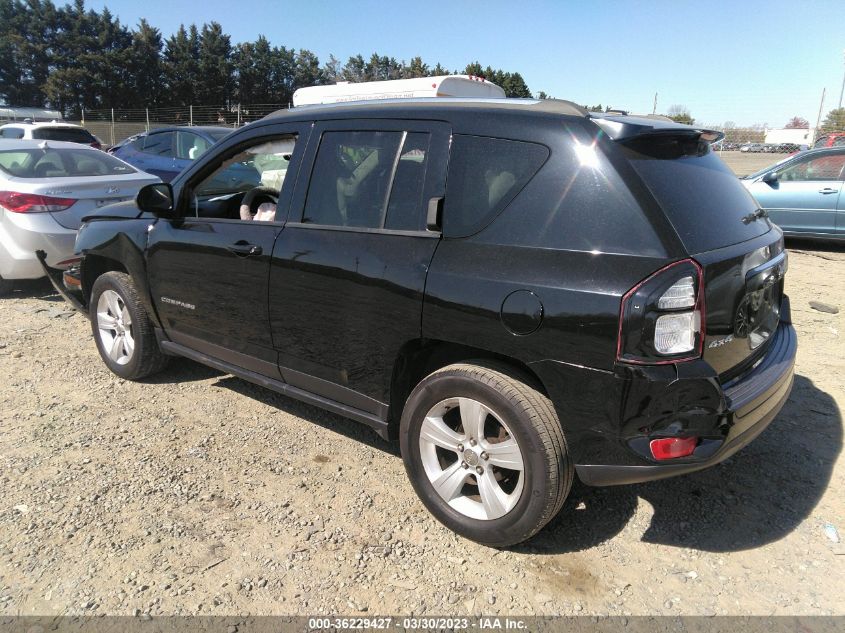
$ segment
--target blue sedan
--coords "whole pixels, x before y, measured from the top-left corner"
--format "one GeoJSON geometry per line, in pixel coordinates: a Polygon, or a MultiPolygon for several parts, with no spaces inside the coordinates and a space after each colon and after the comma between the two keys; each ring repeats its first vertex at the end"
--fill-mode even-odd
{"type": "Polygon", "coordinates": [[[159,176],[164,182],[169,182],[214,144],[232,132],[231,128],[206,126],[185,126],[156,129],[130,137],[109,151],[116,156],[141,170],[159,176]]]}
{"type": "Polygon", "coordinates": [[[842,192],[845,175],[845,147],[832,147],[801,152],[754,174],[745,177],[740,180],[768,213],[772,221],[781,227],[786,236],[823,239],[845,239],[845,196],[842,192]]]}

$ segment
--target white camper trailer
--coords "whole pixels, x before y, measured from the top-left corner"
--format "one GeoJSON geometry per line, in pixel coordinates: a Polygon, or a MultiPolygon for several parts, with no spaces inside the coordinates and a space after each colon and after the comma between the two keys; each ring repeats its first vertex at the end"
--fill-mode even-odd
{"type": "Polygon", "coordinates": [[[293,95],[293,106],[298,106],[368,100],[433,97],[505,98],[504,89],[480,77],[465,75],[450,75],[420,78],[355,83],[349,82],[339,82],[332,85],[307,87],[296,90],[293,95]]]}

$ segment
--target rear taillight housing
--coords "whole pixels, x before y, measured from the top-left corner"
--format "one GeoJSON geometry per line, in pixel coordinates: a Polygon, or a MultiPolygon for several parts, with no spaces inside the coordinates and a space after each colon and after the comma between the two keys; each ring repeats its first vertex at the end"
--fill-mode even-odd
{"type": "Polygon", "coordinates": [[[703,271],[698,263],[691,259],[685,259],[671,264],[659,270],[632,288],[624,295],[621,303],[617,349],[617,361],[639,364],[666,364],[692,360],[701,357],[704,337],[704,314],[703,271]]]}
{"type": "Polygon", "coordinates": [[[0,191],[0,206],[12,212],[19,213],[35,213],[63,211],[71,207],[76,201],[76,199],[68,198],[61,198],[28,193],[13,192],[9,191],[0,191]]]}

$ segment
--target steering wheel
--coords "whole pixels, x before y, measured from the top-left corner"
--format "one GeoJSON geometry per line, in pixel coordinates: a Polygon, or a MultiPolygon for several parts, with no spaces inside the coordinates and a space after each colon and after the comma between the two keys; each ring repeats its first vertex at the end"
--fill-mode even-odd
{"type": "Polygon", "coordinates": [[[278,200],[278,192],[270,188],[264,187],[255,187],[247,192],[241,200],[240,211],[240,219],[245,220],[251,220],[260,205],[265,202],[270,202],[275,205],[278,200]]]}

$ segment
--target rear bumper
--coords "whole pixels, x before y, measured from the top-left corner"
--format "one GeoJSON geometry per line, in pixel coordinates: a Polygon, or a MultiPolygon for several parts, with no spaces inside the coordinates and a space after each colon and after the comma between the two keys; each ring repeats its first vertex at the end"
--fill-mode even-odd
{"type": "Polygon", "coordinates": [[[19,214],[0,210],[0,277],[7,279],[36,279],[45,275],[35,252],[39,250],[46,252],[46,264],[52,268],[62,261],[72,257],[75,244],[76,230],[63,228],[49,213],[19,214]]]}
{"type": "Polygon", "coordinates": [[[721,386],[725,407],[720,417],[719,428],[723,429],[723,439],[714,444],[698,459],[692,458],[680,463],[654,463],[641,465],[591,464],[580,464],[575,467],[581,482],[590,485],[601,486],[636,483],[666,478],[702,470],[723,461],[744,447],[765,430],[787,401],[793,384],[795,358],[797,350],[797,337],[794,329],[788,319],[788,308],[785,321],[780,322],[767,353],[754,369],[737,379],[721,386]]]}

